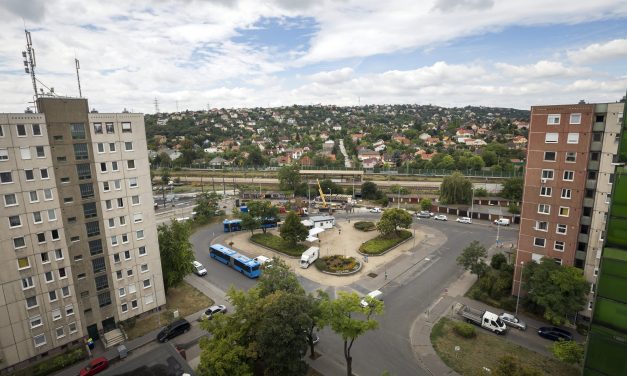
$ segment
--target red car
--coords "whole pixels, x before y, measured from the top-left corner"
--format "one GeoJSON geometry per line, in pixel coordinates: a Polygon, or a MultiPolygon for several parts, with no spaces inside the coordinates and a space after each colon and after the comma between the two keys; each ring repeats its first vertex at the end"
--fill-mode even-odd
{"type": "Polygon", "coordinates": [[[90,376],[95,375],[99,373],[108,368],[109,364],[108,360],[103,357],[99,357],[91,360],[87,366],[80,371],[80,376],[90,376]]]}

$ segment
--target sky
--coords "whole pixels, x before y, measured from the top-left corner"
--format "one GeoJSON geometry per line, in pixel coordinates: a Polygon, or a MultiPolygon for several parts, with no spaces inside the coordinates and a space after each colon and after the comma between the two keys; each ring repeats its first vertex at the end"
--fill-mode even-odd
{"type": "Polygon", "coordinates": [[[23,112],[34,98],[30,76],[24,72],[22,53],[26,46],[24,28],[30,31],[35,52],[37,79],[60,96],[79,96],[74,59],[80,59],[80,78],[83,97],[88,98],[90,107],[102,112],[118,112],[126,109],[136,112],[155,113],[155,98],[162,112],[219,108],[268,107],[291,105],[332,104],[346,106],[372,104],[430,104],[451,107],[475,105],[528,109],[534,105],[618,101],[627,91],[627,1],[623,0],[375,0],[107,0],[1,0],[0,5],[0,91],[0,112],[23,112]]]}

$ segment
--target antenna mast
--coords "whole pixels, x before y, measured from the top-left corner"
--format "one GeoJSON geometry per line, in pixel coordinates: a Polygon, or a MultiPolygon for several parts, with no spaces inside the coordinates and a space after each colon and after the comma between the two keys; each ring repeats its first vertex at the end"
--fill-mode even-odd
{"type": "Polygon", "coordinates": [[[21,52],[24,59],[24,65],[25,73],[29,74],[30,73],[32,81],[35,97],[35,106],[37,106],[38,91],[37,90],[37,82],[35,74],[35,69],[36,63],[35,56],[35,52],[32,46],[32,42],[31,35],[29,31],[25,29],[25,33],[27,45],[26,51],[21,52]]]}
{"type": "Polygon", "coordinates": [[[79,72],[80,66],[79,60],[76,57],[75,59],[76,71],[78,86],[79,94],[79,98],[82,98],[82,94],[80,80],[79,72]]]}
{"type": "Polygon", "coordinates": [[[158,115],[160,111],[159,110],[159,105],[158,100],[155,96],[154,102],[155,108],[155,114],[158,115]]]}

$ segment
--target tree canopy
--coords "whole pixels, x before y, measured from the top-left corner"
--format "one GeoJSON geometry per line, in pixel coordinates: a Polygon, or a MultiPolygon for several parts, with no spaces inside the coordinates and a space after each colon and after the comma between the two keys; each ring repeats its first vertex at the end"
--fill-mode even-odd
{"type": "Polygon", "coordinates": [[[302,224],[298,215],[294,212],[289,212],[283,224],[279,230],[281,237],[292,244],[296,244],[306,239],[309,233],[306,227],[302,224]]]}
{"type": "Polygon", "coordinates": [[[412,223],[412,217],[410,213],[402,209],[396,208],[392,208],[390,209],[386,209],[383,213],[380,220],[377,224],[377,228],[382,235],[385,236],[395,235],[397,230],[400,228],[404,228],[406,229],[410,227],[412,223]]]}
{"type": "Polygon", "coordinates": [[[216,216],[219,212],[219,196],[213,192],[201,194],[197,199],[197,204],[194,210],[196,213],[196,218],[200,220],[207,220],[211,218],[216,216]]]}
{"type": "Polygon", "coordinates": [[[278,176],[280,188],[284,190],[288,190],[293,191],[297,189],[301,182],[300,167],[296,164],[292,164],[281,167],[278,172],[278,176]]]}
{"type": "Polygon", "coordinates": [[[373,182],[368,181],[361,184],[361,194],[363,199],[370,200],[378,199],[380,195],[379,192],[377,184],[373,182]]]}
{"type": "Polygon", "coordinates": [[[192,263],[195,259],[194,253],[189,239],[191,232],[190,225],[186,222],[181,222],[173,220],[168,224],[162,224],[158,226],[158,237],[164,285],[166,290],[179,284],[185,276],[193,271],[193,267],[192,263]]]}
{"type": "Polygon", "coordinates": [[[486,273],[488,266],[484,261],[487,256],[487,251],[485,247],[479,242],[475,240],[470,243],[462,252],[460,256],[457,259],[458,265],[463,266],[465,270],[470,270],[471,273],[476,275],[480,277],[486,273]]]}
{"type": "Polygon", "coordinates": [[[459,172],[454,172],[453,174],[444,178],[440,187],[440,202],[444,204],[466,204],[470,203],[472,196],[472,183],[459,172]]]}
{"type": "Polygon", "coordinates": [[[524,183],[524,179],[521,177],[515,177],[508,179],[503,183],[503,187],[501,193],[502,197],[517,201],[521,201],[522,199],[524,183]]]}

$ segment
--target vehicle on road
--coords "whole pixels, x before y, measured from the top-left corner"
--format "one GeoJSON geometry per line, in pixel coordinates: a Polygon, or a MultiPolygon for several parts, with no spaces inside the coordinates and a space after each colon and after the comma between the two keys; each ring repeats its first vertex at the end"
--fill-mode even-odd
{"type": "Polygon", "coordinates": [[[542,327],[538,329],[538,335],[546,339],[554,341],[562,340],[567,341],[573,341],[573,335],[569,331],[556,327],[550,326],[552,327],[542,327]]]}
{"type": "Polygon", "coordinates": [[[494,221],[494,224],[498,226],[509,226],[510,224],[510,219],[502,218],[501,218],[494,221]]]}
{"type": "Polygon", "coordinates": [[[421,211],[415,214],[419,218],[429,218],[433,216],[433,213],[432,213],[428,211],[421,211]]]}
{"type": "Polygon", "coordinates": [[[234,250],[220,244],[209,245],[209,253],[210,257],[234,269],[250,278],[256,278],[260,276],[261,272],[260,263],[256,261],[238,253],[234,250]]]}
{"type": "Polygon", "coordinates": [[[222,305],[214,305],[210,307],[209,307],[206,311],[202,313],[200,319],[203,320],[209,320],[213,318],[216,314],[224,314],[228,311],[227,310],[226,306],[222,305]]]}
{"type": "Polygon", "coordinates": [[[382,212],[381,208],[377,207],[375,207],[369,210],[371,214],[372,213],[380,213],[382,212]]]}
{"type": "Polygon", "coordinates": [[[448,219],[446,215],[436,215],[432,218],[435,220],[447,221],[448,219]]]}
{"type": "Polygon", "coordinates": [[[103,371],[108,368],[109,364],[108,360],[103,357],[99,357],[90,360],[88,364],[82,369],[80,371],[80,376],[90,376],[95,375],[103,371]]]}
{"type": "Polygon", "coordinates": [[[272,265],[271,264],[272,259],[268,257],[261,255],[254,258],[252,259],[255,261],[259,263],[262,268],[266,268],[272,265]]]}
{"type": "Polygon", "coordinates": [[[526,330],[527,324],[523,321],[519,319],[515,316],[511,314],[507,313],[502,313],[499,317],[506,325],[520,330],[526,330]]]}
{"type": "Polygon", "coordinates": [[[230,232],[241,231],[242,229],[242,220],[238,219],[234,219],[230,220],[226,218],[223,222],[223,231],[226,233],[230,232]]]}
{"type": "Polygon", "coordinates": [[[163,343],[190,330],[192,325],[185,319],[180,319],[173,322],[164,328],[158,333],[157,338],[158,341],[163,343]]]}
{"type": "Polygon", "coordinates": [[[460,223],[472,224],[472,219],[468,217],[459,217],[455,220],[460,223]]]}
{"type": "Polygon", "coordinates": [[[489,311],[485,310],[480,310],[474,309],[466,305],[462,305],[458,312],[468,322],[479,326],[483,328],[491,331],[497,334],[504,334],[507,330],[505,323],[500,319],[498,315],[489,311]]]}
{"type": "Polygon", "coordinates": [[[311,247],[305,251],[301,256],[300,265],[301,268],[307,268],[314,262],[318,259],[319,255],[319,248],[317,247],[311,247]]]}
{"type": "Polygon", "coordinates": [[[192,262],[192,264],[194,268],[194,273],[199,276],[203,276],[207,274],[207,271],[203,265],[199,262],[195,260],[195,261],[192,262]]]}
{"type": "Polygon", "coordinates": [[[374,299],[381,301],[383,300],[383,293],[379,290],[375,290],[370,292],[362,299],[360,303],[363,308],[368,307],[369,303],[369,300],[374,299]]]}

